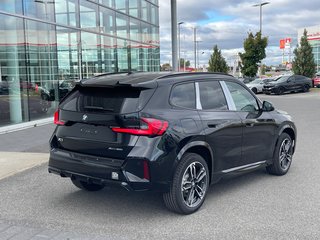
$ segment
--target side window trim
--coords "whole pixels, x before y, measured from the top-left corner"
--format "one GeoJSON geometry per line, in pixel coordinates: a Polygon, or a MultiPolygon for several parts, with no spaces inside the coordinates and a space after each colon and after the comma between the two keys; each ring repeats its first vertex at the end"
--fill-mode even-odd
{"type": "Polygon", "coordinates": [[[220,81],[221,86],[225,95],[227,103],[229,110],[234,111],[236,111],[236,107],[230,92],[225,82],[226,81],[220,81]]]}
{"type": "Polygon", "coordinates": [[[195,82],[196,98],[196,109],[198,110],[202,110],[202,107],[200,97],[200,91],[199,82],[195,82]]]}

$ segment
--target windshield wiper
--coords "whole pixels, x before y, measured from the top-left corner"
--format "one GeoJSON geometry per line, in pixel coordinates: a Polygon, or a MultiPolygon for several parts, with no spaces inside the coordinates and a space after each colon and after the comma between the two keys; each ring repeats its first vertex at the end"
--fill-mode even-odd
{"type": "Polygon", "coordinates": [[[112,112],[115,110],[113,109],[109,109],[97,106],[85,106],[84,109],[89,110],[96,110],[101,111],[112,112]]]}

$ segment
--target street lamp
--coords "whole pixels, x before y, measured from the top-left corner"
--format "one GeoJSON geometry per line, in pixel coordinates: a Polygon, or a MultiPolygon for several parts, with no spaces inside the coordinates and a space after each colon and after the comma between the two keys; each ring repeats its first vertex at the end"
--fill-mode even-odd
{"type": "Polygon", "coordinates": [[[271,3],[269,2],[262,2],[264,3],[259,3],[252,6],[255,7],[260,7],[260,32],[262,36],[262,6],[269,4],[271,3]]]}
{"type": "MultiPolygon", "coordinates": [[[[181,52],[179,51],[181,51],[181,47],[180,34],[181,30],[180,28],[183,23],[184,25],[184,22],[179,22],[178,25],[178,30],[179,34],[178,32],[179,39],[178,46],[179,44],[178,55],[179,55],[178,58],[178,69],[180,72],[181,64],[181,55],[180,57],[181,52]]],[[[184,60],[185,62],[185,59],[184,60]]]]}

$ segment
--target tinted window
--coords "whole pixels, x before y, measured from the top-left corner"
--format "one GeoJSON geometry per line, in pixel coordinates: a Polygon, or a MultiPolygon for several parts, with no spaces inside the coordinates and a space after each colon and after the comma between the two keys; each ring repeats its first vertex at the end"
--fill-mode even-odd
{"type": "Polygon", "coordinates": [[[177,85],[172,89],[170,100],[173,105],[186,108],[190,108],[195,109],[195,92],[194,83],[186,83],[188,84],[183,84],[177,85]]]}
{"type": "Polygon", "coordinates": [[[210,81],[206,82],[199,82],[200,96],[201,105],[203,110],[226,110],[228,109],[225,97],[222,89],[218,81],[210,81]]]}
{"type": "Polygon", "coordinates": [[[60,108],[64,110],[71,111],[82,112],[121,113],[126,113],[135,112],[141,109],[147,101],[151,96],[154,90],[153,89],[141,91],[137,89],[131,88],[121,88],[117,89],[99,88],[85,87],[77,90],[72,93],[61,103],[60,108]]]}
{"type": "Polygon", "coordinates": [[[226,84],[230,92],[234,102],[237,111],[246,111],[250,112],[259,110],[259,108],[256,99],[251,95],[249,91],[239,84],[231,82],[226,82],[226,84]]]}

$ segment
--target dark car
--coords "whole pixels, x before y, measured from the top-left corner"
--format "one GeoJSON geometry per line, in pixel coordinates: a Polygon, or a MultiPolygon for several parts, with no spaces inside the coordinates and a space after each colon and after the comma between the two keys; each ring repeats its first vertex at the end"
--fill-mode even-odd
{"type": "Polygon", "coordinates": [[[215,183],[228,174],[265,167],[270,174],[283,175],[289,170],[296,143],[296,128],[289,115],[275,110],[270,102],[261,102],[245,85],[229,75],[206,73],[123,73],[121,74],[108,74],[81,81],[61,102],[54,116],[54,120],[57,126],[50,140],[49,172],[70,178],[74,185],[84,190],[93,191],[101,190],[106,185],[116,185],[135,191],[153,190],[163,192],[164,203],[170,210],[184,214],[189,214],[200,208],[207,194],[209,185],[215,183]]]}
{"type": "Polygon", "coordinates": [[[279,95],[283,94],[287,92],[297,92],[299,91],[308,92],[312,85],[312,83],[311,79],[304,76],[298,75],[286,75],[288,76],[283,76],[277,79],[276,81],[270,82],[264,85],[262,90],[264,94],[269,94],[274,93],[279,95]]]}

